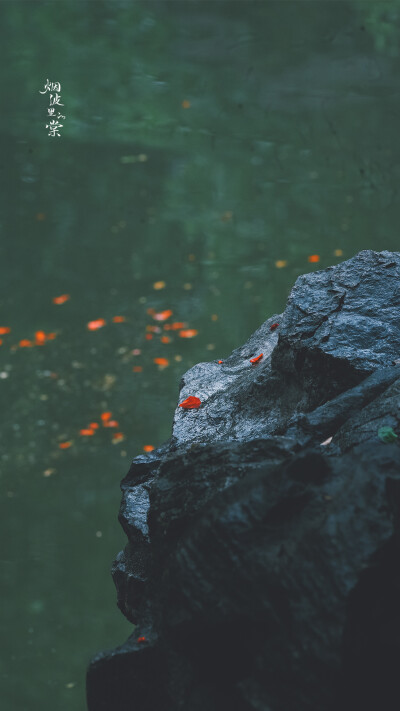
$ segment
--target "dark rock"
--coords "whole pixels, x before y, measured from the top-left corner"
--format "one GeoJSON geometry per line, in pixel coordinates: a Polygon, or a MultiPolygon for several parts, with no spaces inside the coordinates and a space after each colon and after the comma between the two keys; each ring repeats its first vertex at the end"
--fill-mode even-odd
{"type": "Polygon", "coordinates": [[[400,708],[400,688],[396,682],[400,660],[400,442],[384,443],[378,436],[379,427],[389,426],[399,435],[400,402],[400,322],[400,253],[365,251],[337,266],[298,278],[283,313],[270,319],[223,363],[201,363],[183,375],[179,402],[191,395],[201,398],[201,408],[185,411],[177,406],[171,440],[158,450],[135,459],[122,484],[120,522],[129,540],[126,549],[118,555],[112,569],[121,611],[138,627],[123,646],[93,658],[87,674],[88,711],[123,711],[134,708],[167,711],[345,711],[400,708]],[[264,357],[254,365],[248,361],[262,353],[264,357]]]}

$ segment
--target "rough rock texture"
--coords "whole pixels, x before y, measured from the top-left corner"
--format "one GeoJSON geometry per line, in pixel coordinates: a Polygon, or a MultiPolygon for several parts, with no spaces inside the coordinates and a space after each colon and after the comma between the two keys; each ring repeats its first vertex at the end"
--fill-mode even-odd
{"type": "Polygon", "coordinates": [[[400,451],[398,440],[385,444],[377,434],[382,425],[400,432],[400,253],[364,251],[341,265],[298,277],[283,314],[268,319],[245,344],[223,362],[199,363],[182,378],[179,402],[193,394],[203,401],[199,410],[176,409],[171,440],[151,454],[136,458],[121,485],[123,494],[119,518],[129,542],[113,563],[120,610],[138,627],[122,647],[98,654],[90,663],[87,679],[88,711],[354,711],[380,708],[391,711],[400,709],[400,686],[397,681],[400,667],[400,451]],[[248,361],[262,352],[264,357],[254,366],[248,361]]]}

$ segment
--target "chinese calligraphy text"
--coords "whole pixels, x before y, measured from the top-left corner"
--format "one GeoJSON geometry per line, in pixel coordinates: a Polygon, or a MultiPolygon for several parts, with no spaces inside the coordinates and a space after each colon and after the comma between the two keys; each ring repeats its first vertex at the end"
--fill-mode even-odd
{"type": "Polygon", "coordinates": [[[48,116],[52,118],[46,126],[49,131],[48,135],[53,137],[57,136],[60,137],[59,129],[64,125],[60,123],[60,119],[65,119],[65,115],[62,115],[56,107],[65,105],[60,102],[61,96],[61,86],[60,82],[50,82],[48,78],[44,86],[44,91],[39,91],[39,93],[44,94],[48,92],[53,92],[55,93],[50,93],[49,98],[48,116]]]}

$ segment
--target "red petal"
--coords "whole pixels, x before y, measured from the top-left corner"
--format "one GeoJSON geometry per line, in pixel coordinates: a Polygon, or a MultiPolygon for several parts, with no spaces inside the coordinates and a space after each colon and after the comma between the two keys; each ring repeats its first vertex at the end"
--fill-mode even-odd
{"type": "Polygon", "coordinates": [[[263,353],[262,353],[256,357],[252,359],[250,359],[250,363],[254,364],[258,362],[263,356],[263,353]]]}
{"type": "Polygon", "coordinates": [[[185,400],[179,404],[179,407],[181,407],[185,409],[195,409],[199,408],[201,404],[201,400],[198,398],[194,396],[190,396],[185,400]]]}

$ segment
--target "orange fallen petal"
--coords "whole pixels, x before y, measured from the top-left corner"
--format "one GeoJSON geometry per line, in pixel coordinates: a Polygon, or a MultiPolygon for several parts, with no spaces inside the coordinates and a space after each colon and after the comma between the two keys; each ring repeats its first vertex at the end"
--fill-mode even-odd
{"type": "Polygon", "coordinates": [[[94,435],[94,433],[93,429],[81,429],[79,432],[80,435],[83,436],[90,436],[94,435]]]}
{"type": "Polygon", "coordinates": [[[4,344],[3,343],[3,339],[0,339],[0,345],[4,344]]]}
{"type": "Polygon", "coordinates": [[[147,340],[151,340],[153,339],[153,335],[150,333],[146,333],[145,338],[147,340]]]}
{"type": "Polygon", "coordinates": [[[11,329],[8,327],[0,327],[0,334],[2,335],[10,333],[11,329]]]}
{"type": "Polygon", "coordinates": [[[114,316],[112,319],[113,322],[117,323],[121,323],[126,321],[126,318],[123,316],[114,316]]]}
{"type": "Polygon", "coordinates": [[[171,317],[173,315],[173,311],[169,309],[170,310],[164,310],[164,311],[152,314],[154,320],[160,321],[164,321],[171,317]]]}
{"type": "Polygon", "coordinates": [[[119,426],[119,424],[117,421],[113,420],[109,420],[102,423],[104,427],[115,428],[119,426]]]}
{"type": "Polygon", "coordinates": [[[110,412],[102,412],[100,416],[103,423],[108,421],[111,419],[112,413],[110,412]]]}
{"type": "Polygon", "coordinates": [[[270,330],[272,331],[276,329],[279,325],[279,323],[274,323],[270,326],[270,330]]]}
{"type": "Polygon", "coordinates": [[[146,327],[146,331],[148,332],[155,333],[161,333],[161,329],[159,326],[151,325],[147,325],[146,327]]]}
{"type": "Polygon", "coordinates": [[[185,409],[195,409],[199,408],[201,404],[201,400],[198,398],[194,396],[190,396],[185,400],[179,404],[179,407],[181,407],[185,409]]]}
{"type": "Polygon", "coordinates": [[[225,211],[221,216],[221,220],[225,222],[231,220],[233,216],[233,215],[232,211],[225,211]]]}
{"type": "Polygon", "coordinates": [[[31,347],[35,344],[33,342],[27,339],[22,339],[21,341],[20,339],[19,346],[22,347],[31,347]]]}
{"type": "Polygon", "coordinates": [[[167,336],[161,336],[160,341],[165,344],[170,343],[171,341],[171,339],[167,336]]]}
{"type": "Polygon", "coordinates": [[[165,288],[166,284],[164,281],[158,281],[153,284],[153,288],[156,290],[160,290],[164,288],[165,288]]]}
{"type": "Polygon", "coordinates": [[[90,330],[96,330],[106,325],[106,320],[101,318],[99,319],[88,322],[87,327],[90,330]]]}
{"type": "Polygon", "coordinates": [[[120,432],[116,433],[115,433],[112,438],[112,443],[115,444],[119,442],[124,440],[125,438],[124,434],[120,432]]]}
{"type": "Polygon", "coordinates": [[[69,448],[72,444],[72,441],[63,441],[65,442],[60,442],[58,446],[59,446],[60,449],[65,449],[69,448]]]}
{"type": "Polygon", "coordinates": [[[183,100],[181,106],[182,104],[182,108],[187,109],[189,109],[191,105],[189,100],[183,100]]]}
{"type": "Polygon", "coordinates": [[[152,317],[156,312],[154,308],[148,308],[147,310],[147,314],[151,315],[152,317]]]}
{"type": "Polygon", "coordinates": [[[46,335],[44,331],[36,331],[35,334],[35,341],[36,345],[42,345],[45,343],[46,339],[46,335]]]}
{"type": "Polygon", "coordinates": [[[138,643],[142,643],[147,641],[145,636],[140,636],[142,637],[138,637],[137,640],[138,643]]]}
{"type": "Polygon", "coordinates": [[[157,358],[154,358],[153,361],[156,364],[162,367],[166,367],[169,366],[169,360],[165,358],[161,357],[157,358]]]}
{"type": "Polygon", "coordinates": [[[186,330],[181,330],[178,335],[182,338],[191,338],[197,335],[198,333],[198,331],[194,329],[188,329],[186,330]]]}
{"type": "Polygon", "coordinates": [[[166,324],[163,326],[164,330],[179,330],[185,328],[185,327],[187,324],[183,322],[175,322],[171,324],[166,324]]]}
{"type": "Polygon", "coordinates": [[[53,333],[46,334],[46,340],[52,340],[56,338],[57,334],[55,332],[51,332],[53,333]]]}
{"type": "Polygon", "coordinates": [[[94,430],[99,428],[99,424],[96,422],[92,422],[89,424],[89,428],[94,430]]]}
{"type": "Polygon", "coordinates": [[[144,445],[143,447],[143,451],[148,452],[150,452],[154,450],[156,448],[152,445],[144,445]]]}
{"type": "Polygon", "coordinates": [[[218,364],[222,364],[223,362],[224,361],[220,360],[219,359],[218,364]]]}
{"type": "Polygon", "coordinates": [[[312,263],[321,261],[320,260],[320,256],[315,254],[316,255],[312,255],[308,256],[308,261],[312,263]]]}
{"type": "Polygon", "coordinates": [[[52,300],[54,304],[60,305],[64,303],[71,298],[69,294],[64,294],[57,297],[54,297],[52,300]]]}
{"type": "Polygon", "coordinates": [[[132,370],[134,371],[132,372],[141,372],[143,371],[143,367],[141,366],[134,366],[132,370]]]}
{"type": "Polygon", "coordinates": [[[263,353],[262,353],[256,357],[252,359],[250,359],[250,363],[254,364],[261,360],[262,356],[263,358],[263,353]]]}

